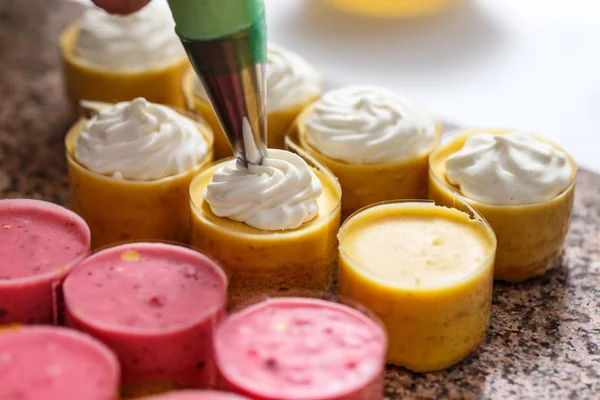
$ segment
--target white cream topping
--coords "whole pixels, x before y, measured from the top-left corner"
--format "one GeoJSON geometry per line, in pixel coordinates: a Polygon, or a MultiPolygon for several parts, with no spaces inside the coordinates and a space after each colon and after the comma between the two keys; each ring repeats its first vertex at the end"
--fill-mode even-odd
{"type": "Polygon", "coordinates": [[[133,70],[141,70],[168,65],[185,57],[185,52],[181,43],[174,30],[175,25],[169,10],[159,6],[158,2],[153,1],[137,12],[126,16],[112,15],[98,8],[90,8],[84,13],[74,47],[74,53],[87,63],[97,67],[118,70],[126,69],[133,70]]]}
{"type": "Polygon", "coordinates": [[[219,217],[225,217],[248,225],[257,229],[270,230],[294,229],[316,217],[319,210],[317,200],[322,192],[321,182],[305,161],[296,154],[283,150],[269,149],[261,165],[249,164],[247,168],[232,160],[223,165],[216,171],[207,187],[205,198],[212,212],[219,217]]]}
{"type": "MultiPolygon", "coordinates": [[[[321,77],[318,72],[301,57],[293,52],[272,44],[269,44],[267,56],[266,76],[267,98],[267,112],[273,112],[282,110],[306,103],[319,96],[321,92],[321,77]]],[[[206,99],[207,97],[206,91],[202,83],[196,77],[194,88],[195,94],[199,97],[206,99]]]]}
{"type": "Polygon", "coordinates": [[[561,193],[570,184],[573,168],[566,154],[547,143],[541,141],[530,135],[519,133],[495,134],[483,132],[468,137],[463,148],[446,159],[447,177],[450,183],[457,185],[466,197],[482,202],[505,205],[533,203],[550,199],[561,193]]]}
{"type": "Polygon", "coordinates": [[[130,180],[154,180],[176,175],[192,168],[201,162],[206,156],[208,145],[206,140],[193,121],[162,105],[151,103],[141,97],[129,102],[123,102],[102,110],[88,122],[80,134],[75,144],[75,158],[88,169],[97,173],[130,180]]]}
{"type": "Polygon", "coordinates": [[[347,86],[327,93],[316,104],[306,121],[307,142],[325,156],[351,164],[378,164],[403,161],[429,153],[437,143],[436,128],[436,121],[421,107],[387,90],[370,86],[347,86]]]}

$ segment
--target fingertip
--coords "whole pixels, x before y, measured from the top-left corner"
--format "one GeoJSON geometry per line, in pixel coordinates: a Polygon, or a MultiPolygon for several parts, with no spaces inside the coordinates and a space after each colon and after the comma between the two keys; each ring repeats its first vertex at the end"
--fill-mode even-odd
{"type": "Polygon", "coordinates": [[[150,0],[91,0],[97,6],[112,14],[117,14],[124,15],[133,13],[140,10],[150,2],[150,0]]]}

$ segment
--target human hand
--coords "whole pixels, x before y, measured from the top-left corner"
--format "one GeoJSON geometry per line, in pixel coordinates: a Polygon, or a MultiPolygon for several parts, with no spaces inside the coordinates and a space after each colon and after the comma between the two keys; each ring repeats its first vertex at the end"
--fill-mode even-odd
{"type": "Polygon", "coordinates": [[[130,14],[139,10],[148,4],[151,0],[91,0],[97,6],[112,14],[130,14]]]}

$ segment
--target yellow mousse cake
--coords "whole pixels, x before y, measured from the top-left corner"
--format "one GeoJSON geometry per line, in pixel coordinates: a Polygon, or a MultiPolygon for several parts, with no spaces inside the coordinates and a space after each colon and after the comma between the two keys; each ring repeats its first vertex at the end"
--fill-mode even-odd
{"type": "Polygon", "coordinates": [[[317,166],[310,167],[301,157],[289,151],[270,149],[262,165],[245,168],[232,159],[223,161],[202,171],[192,183],[190,189],[192,216],[192,247],[215,259],[224,269],[230,278],[229,291],[229,304],[234,305],[259,294],[271,294],[293,290],[325,291],[330,287],[333,277],[337,247],[336,235],[339,228],[341,191],[335,178],[324,168],[317,166]]]}
{"type": "Polygon", "coordinates": [[[323,0],[328,4],[334,7],[349,13],[372,17],[385,18],[415,18],[428,16],[442,11],[458,1],[456,0],[372,0],[368,1],[362,0],[323,0]]]}
{"type": "MultiPolygon", "coordinates": [[[[267,143],[269,148],[283,149],[285,135],[295,119],[304,108],[320,96],[322,87],[322,79],[320,74],[306,61],[298,55],[277,45],[269,44],[267,56],[266,75],[267,105],[267,143]]],[[[211,127],[215,133],[215,159],[233,156],[232,150],[213,110],[208,100],[205,88],[191,69],[184,80],[184,90],[189,107],[198,111],[211,127]]]]}
{"type": "Polygon", "coordinates": [[[197,172],[212,161],[212,133],[209,127],[188,119],[168,107],[148,102],[141,97],[130,102],[119,103],[102,110],[90,120],[82,119],[75,124],[67,134],[65,140],[69,179],[71,209],[84,218],[90,227],[93,248],[125,241],[140,240],[161,240],[189,243],[190,225],[190,213],[188,199],[189,184],[197,172]]]}
{"type": "Polygon", "coordinates": [[[182,78],[190,65],[182,45],[174,30],[174,23],[168,9],[162,7],[156,2],[152,2],[138,12],[127,16],[111,15],[97,8],[90,8],[85,11],[83,17],[66,28],[59,37],[59,43],[62,60],[64,79],[67,93],[76,108],[81,100],[115,102],[131,100],[137,97],[143,97],[153,102],[185,107],[185,100],[181,87],[182,78]]]}
{"type": "Polygon", "coordinates": [[[480,344],[483,339],[490,315],[493,277],[493,267],[496,244],[495,236],[487,223],[473,210],[471,215],[452,208],[437,206],[431,202],[407,202],[383,203],[366,208],[351,216],[343,225],[339,234],[339,293],[368,307],[381,319],[389,334],[388,362],[419,372],[439,370],[450,366],[462,360],[480,344]]]}
{"type": "Polygon", "coordinates": [[[515,132],[487,130],[461,133],[432,153],[430,159],[429,198],[441,204],[452,206],[457,193],[462,194],[472,206],[478,210],[494,229],[498,242],[495,275],[497,279],[513,282],[521,281],[544,273],[562,253],[563,246],[570,224],[577,167],[571,157],[559,147],[534,136],[515,132]]]}
{"type": "Polygon", "coordinates": [[[342,217],[345,218],[362,207],[382,201],[398,199],[426,199],[427,193],[428,155],[439,143],[440,127],[427,111],[410,101],[384,89],[370,86],[347,86],[327,93],[302,112],[291,132],[291,140],[297,139],[303,149],[330,169],[339,180],[343,190],[342,217]]]}

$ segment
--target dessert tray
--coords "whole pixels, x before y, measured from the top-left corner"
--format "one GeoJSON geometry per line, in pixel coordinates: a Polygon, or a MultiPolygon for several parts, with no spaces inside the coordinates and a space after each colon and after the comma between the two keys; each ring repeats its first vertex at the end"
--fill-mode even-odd
{"type": "MultiPolygon", "coordinates": [[[[545,275],[521,283],[511,284],[495,281],[490,324],[484,340],[476,351],[459,364],[439,372],[413,373],[403,368],[388,366],[385,373],[385,399],[447,399],[479,398],[502,399],[507,398],[558,399],[566,398],[593,399],[600,393],[600,308],[600,254],[598,246],[600,239],[600,175],[581,169],[578,173],[571,227],[563,254],[545,275]]],[[[70,106],[63,95],[59,65],[56,53],[58,34],[81,10],[66,0],[49,0],[40,9],[28,10],[26,4],[0,4],[0,15],[10,15],[7,28],[0,31],[0,39],[14,42],[11,52],[0,53],[3,63],[3,76],[0,80],[0,92],[5,94],[0,101],[0,198],[34,198],[68,206],[68,186],[63,137],[73,122],[70,106]]],[[[449,124],[442,124],[442,140],[459,127],[449,124]]]]}

